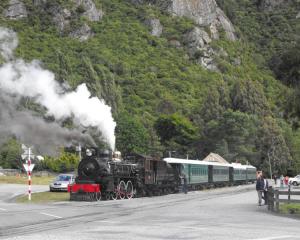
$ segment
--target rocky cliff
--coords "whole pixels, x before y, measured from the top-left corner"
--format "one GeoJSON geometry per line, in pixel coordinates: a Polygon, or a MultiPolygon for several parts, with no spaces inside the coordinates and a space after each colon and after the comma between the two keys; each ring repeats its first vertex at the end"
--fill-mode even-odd
{"type": "Polygon", "coordinates": [[[175,16],[186,17],[191,19],[197,24],[202,27],[209,27],[212,38],[215,39],[219,38],[219,34],[220,30],[224,30],[227,38],[232,41],[236,40],[235,30],[232,24],[221,9],[218,6],[215,0],[155,0],[129,0],[135,4],[153,4],[159,7],[163,10],[168,12],[175,16]]]}
{"type": "MultiPolygon", "coordinates": [[[[46,15],[50,15],[59,32],[64,33],[68,32],[68,35],[81,41],[84,41],[90,38],[93,34],[90,27],[87,23],[84,23],[74,29],[70,30],[65,29],[70,29],[70,25],[73,19],[78,19],[84,17],[89,21],[93,22],[102,20],[103,15],[103,11],[97,8],[93,0],[70,0],[71,3],[69,8],[65,7],[61,5],[56,2],[49,0],[33,0],[33,6],[41,12],[39,13],[44,13],[46,15]]],[[[26,8],[25,3],[21,0],[10,0],[7,7],[3,12],[4,17],[16,20],[22,18],[26,18],[28,14],[30,14],[26,8]]]]}
{"type": "Polygon", "coordinates": [[[7,8],[4,10],[3,15],[8,18],[11,19],[18,19],[22,18],[27,17],[27,11],[25,6],[23,2],[19,0],[10,0],[7,8]]]}
{"type": "MultiPolygon", "coordinates": [[[[184,42],[187,47],[188,54],[190,58],[195,59],[197,63],[210,70],[216,71],[217,67],[214,61],[214,56],[218,54],[210,46],[210,42],[220,38],[220,33],[225,31],[225,36],[228,40],[233,41],[237,40],[235,30],[233,25],[224,13],[218,6],[215,0],[148,0],[130,0],[130,2],[137,5],[142,4],[149,4],[157,6],[164,11],[174,15],[172,16],[186,17],[194,21],[197,26],[184,36],[184,42]]],[[[158,23],[154,24],[154,20],[145,22],[152,27],[151,35],[160,36],[162,31],[162,26],[157,27],[158,23]]]]}

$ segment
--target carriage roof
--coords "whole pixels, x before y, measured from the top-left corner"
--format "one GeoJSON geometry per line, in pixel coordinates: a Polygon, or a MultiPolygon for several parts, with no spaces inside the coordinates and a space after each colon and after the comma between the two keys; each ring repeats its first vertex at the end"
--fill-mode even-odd
{"type": "Polygon", "coordinates": [[[173,164],[187,164],[202,165],[206,165],[226,167],[232,167],[235,169],[257,169],[253,166],[249,165],[243,165],[238,163],[224,164],[226,163],[213,162],[198,160],[192,160],[176,158],[164,158],[163,160],[168,163],[173,164]]]}

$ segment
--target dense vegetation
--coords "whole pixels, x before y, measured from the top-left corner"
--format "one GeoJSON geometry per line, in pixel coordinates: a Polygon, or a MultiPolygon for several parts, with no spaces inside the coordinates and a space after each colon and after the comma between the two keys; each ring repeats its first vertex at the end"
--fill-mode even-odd
{"type": "MultiPolygon", "coordinates": [[[[85,18],[73,18],[70,27],[61,34],[54,25],[49,14],[32,7],[31,1],[26,1],[26,6],[33,12],[26,19],[11,21],[1,17],[0,25],[13,28],[18,34],[19,46],[16,51],[16,56],[28,60],[39,59],[46,68],[54,72],[58,81],[67,82],[73,87],[85,81],[92,93],[104,99],[113,109],[114,116],[117,121],[117,148],[124,153],[136,151],[148,154],[154,154],[175,151],[177,156],[186,156],[201,159],[211,152],[218,153],[231,162],[235,161],[248,162],[269,172],[271,162],[272,170],[284,174],[290,169],[300,172],[300,154],[299,150],[300,139],[299,118],[300,114],[299,57],[299,35],[295,35],[300,28],[293,15],[298,5],[288,5],[284,11],[262,12],[252,0],[239,1],[217,1],[238,29],[239,41],[229,42],[223,37],[212,42],[212,48],[227,52],[215,58],[219,72],[208,71],[199,65],[192,59],[188,59],[182,36],[194,27],[194,23],[188,19],[169,16],[153,6],[133,5],[122,0],[96,0],[97,6],[101,6],[105,14],[101,22],[90,22],[85,18]],[[95,35],[87,41],[82,42],[69,37],[68,32],[86,22],[91,26],[95,35]],[[151,36],[144,20],[153,17],[158,18],[164,27],[162,37],[151,36]],[[169,43],[172,39],[181,42],[181,47],[176,47],[169,43]]],[[[17,167],[13,160],[18,159],[19,154],[16,140],[12,140],[1,147],[0,165],[4,167],[17,167]]],[[[57,171],[70,169],[70,165],[59,162],[54,167],[49,159],[47,166],[57,171]],[[60,163],[63,168],[56,168],[60,163]]],[[[56,0],[51,3],[68,5],[69,1],[56,0]]],[[[5,1],[0,3],[0,12],[6,5],[5,1]]],[[[76,165],[75,159],[71,164],[76,165]]]]}

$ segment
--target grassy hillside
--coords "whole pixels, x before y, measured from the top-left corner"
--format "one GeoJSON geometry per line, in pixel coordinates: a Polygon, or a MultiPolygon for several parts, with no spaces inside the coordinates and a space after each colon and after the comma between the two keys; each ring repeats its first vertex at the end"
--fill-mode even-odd
{"type": "MultiPolygon", "coordinates": [[[[16,56],[28,60],[39,59],[44,67],[54,72],[58,81],[67,81],[73,88],[85,81],[92,93],[105,99],[107,103],[113,107],[114,115],[118,123],[117,130],[117,148],[124,152],[136,151],[148,153],[176,150],[179,156],[188,153],[193,157],[201,158],[211,151],[219,153],[231,161],[246,161],[268,170],[268,156],[271,156],[272,166],[280,171],[286,171],[288,167],[296,167],[298,158],[297,143],[300,139],[299,131],[291,126],[291,122],[283,117],[289,97],[294,95],[292,90],[274,78],[272,71],[265,64],[273,53],[271,47],[260,52],[261,46],[257,41],[257,36],[264,38],[262,31],[258,30],[263,24],[253,29],[259,22],[256,17],[249,20],[250,28],[242,23],[250,18],[240,13],[234,22],[239,27],[240,41],[228,42],[225,38],[212,42],[212,48],[227,53],[216,57],[215,61],[220,71],[216,72],[208,71],[188,58],[186,47],[182,40],[182,35],[194,27],[194,23],[185,18],[172,17],[151,6],[135,6],[122,0],[96,0],[96,4],[101,7],[105,14],[101,22],[90,22],[85,18],[73,18],[70,28],[61,34],[51,20],[51,16],[40,12],[32,6],[31,1],[26,1],[26,6],[31,12],[28,18],[16,21],[11,21],[1,17],[0,25],[12,28],[18,33],[19,45],[16,51],[16,56]],[[68,37],[68,31],[88,22],[95,36],[84,42],[68,37]],[[144,23],[146,18],[157,17],[165,28],[161,37],[151,36],[148,28],[144,23]],[[171,39],[181,42],[181,47],[172,46],[171,39]],[[256,35],[246,34],[254,29],[256,35]]],[[[7,156],[7,146],[2,152],[2,160],[7,156]]],[[[6,7],[5,2],[1,2],[1,7],[6,7]]],[[[64,1],[66,7],[69,1],[64,1]]]]}

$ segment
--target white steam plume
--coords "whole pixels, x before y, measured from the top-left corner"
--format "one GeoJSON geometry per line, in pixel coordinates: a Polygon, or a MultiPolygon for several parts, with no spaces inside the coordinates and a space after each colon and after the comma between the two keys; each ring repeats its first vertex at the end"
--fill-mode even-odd
{"type": "Polygon", "coordinates": [[[16,33],[13,31],[12,30],[1,27],[0,28],[0,48],[1,54],[6,61],[7,61],[13,58],[13,52],[16,47],[17,47],[18,43],[18,41],[16,33]]]}
{"type": "MultiPolygon", "coordinates": [[[[54,74],[47,70],[42,69],[38,61],[32,61],[31,63],[27,63],[20,59],[4,63],[0,68],[0,92],[25,97],[29,97],[46,108],[48,115],[54,116],[56,120],[62,120],[69,117],[73,118],[75,125],[87,127],[96,127],[102,134],[105,139],[109,144],[112,150],[114,150],[115,144],[115,138],[114,131],[116,124],[113,120],[110,107],[105,104],[103,100],[99,100],[97,97],[92,97],[85,84],[80,84],[74,92],[65,92],[62,86],[57,82],[55,80],[54,74]]],[[[0,36],[6,36],[6,37],[1,45],[1,53],[5,59],[9,59],[15,47],[14,43],[10,45],[4,42],[6,41],[10,41],[16,37],[14,32],[6,29],[0,28],[0,36]],[[2,51],[2,46],[4,46],[5,51],[2,51]]]]}

